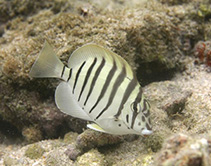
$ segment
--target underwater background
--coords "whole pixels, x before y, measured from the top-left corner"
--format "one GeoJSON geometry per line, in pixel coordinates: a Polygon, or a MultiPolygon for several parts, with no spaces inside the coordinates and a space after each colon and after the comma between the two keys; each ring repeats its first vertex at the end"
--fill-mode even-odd
{"type": "Polygon", "coordinates": [[[172,166],[211,166],[211,48],[211,0],[86,0],[47,0],[43,1],[17,0],[10,1],[6,0],[0,0],[0,165],[15,166],[13,165],[24,166],[57,165],[61,166],[78,165],[108,166],[115,165],[172,166]],[[80,46],[92,42],[109,49],[122,56],[132,66],[143,89],[145,96],[151,104],[151,118],[153,129],[153,134],[146,137],[132,135],[116,136],[97,132],[86,128],[87,122],[67,115],[59,111],[55,104],[54,97],[55,88],[59,84],[59,80],[51,79],[31,79],[28,74],[46,39],[52,45],[60,58],[65,65],[71,53],[80,46]]]}

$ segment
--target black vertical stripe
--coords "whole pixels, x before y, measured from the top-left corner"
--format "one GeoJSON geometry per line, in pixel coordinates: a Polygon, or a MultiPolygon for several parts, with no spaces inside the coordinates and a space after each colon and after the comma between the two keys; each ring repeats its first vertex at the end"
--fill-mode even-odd
{"type": "Polygon", "coordinates": [[[135,123],[136,118],[139,113],[138,107],[137,109],[139,103],[141,102],[142,96],[142,89],[140,85],[139,89],[139,93],[137,95],[133,104],[133,112],[131,126],[132,129],[135,123]]]}
{"type": "Polygon", "coordinates": [[[80,94],[78,98],[78,101],[80,101],[81,96],[84,90],[89,78],[94,66],[95,66],[96,62],[97,62],[97,58],[95,58],[93,62],[89,68],[87,72],[86,76],[84,80],[82,88],[80,92],[80,94]]]}
{"type": "Polygon", "coordinates": [[[69,71],[69,75],[67,81],[67,83],[70,79],[72,75],[72,67],[69,71]]]}
{"type": "Polygon", "coordinates": [[[112,103],[117,91],[119,87],[123,81],[126,75],[126,70],[124,66],[123,67],[121,73],[120,73],[115,82],[112,88],[111,94],[110,94],[108,103],[107,104],[105,108],[100,112],[96,118],[97,119],[103,114],[112,103]]]}
{"type": "Polygon", "coordinates": [[[127,113],[126,118],[126,122],[129,123],[129,115],[127,113]]]}
{"type": "Polygon", "coordinates": [[[74,95],[74,91],[79,77],[81,71],[86,62],[85,60],[79,68],[76,74],[76,76],[73,88],[72,92],[74,95]]]}
{"type": "Polygon", "coordinates": [[[115,62],[114,60],[113,66],[109,72],[109,74],[108,74],[102,89],[100,94],[97,100],[93,106],[90,110],[89,113],[91,113],[103,97],[111,81],[111,80],[113,77],[116,71],[117,67],[115,62]]]}
{"type": "Polygon", "coordinates": [[[64,66],[66,65],[63,65],[63,69],[61,75],[62,78],[66,67],[64,66]]]}
{"type": "Polygon", "coordinates": [[[140,112],[142,108],[141,107],[139,111],[137,107],[138,107],[138,103],[139,105],[142,99],[142,89],[140,85],[139,90],[139,92],[138,92],[134,102],[133,101],[133,106],[132,110],[133,108],[133,113],[131,125],[131,128],[134,128],[132,127],[134,124],[134,122],[136,118],[138,113],[140,112]]]}
{"type": "Polygon", "coordinates": [[[91,84],[88,94],[84,103],[85,106],[90,96],[95,85],[97,79],[101,71],[105,64],[105,59],[103,58],[101,62],[101,63],[97,69],[93,78],[91,84]]]}
{"type": "Polygon", "coordinates": [[[131,123],[131,128],[132,130],[135,122],[135,120],[138,114],[137,102],[136,104],[134,101],[133,105],[132,110],[133,108],[133,113],[131,123]]]}
{"type": "Polygon", "coordinates": [[[122,109],[123,109],[124,105],[132,92],[135,88],[137,84],[137,81],[135,77],[133,77],[133,78],[129,84],[128,85],[123,96],[122,100],[118,109],[118,111],[116,115],[115,116],[117,119],[121,113],[122,109]]]}
{"type": "Polygon", "coordinates": [[[135,120],[138,114],[136,111],[135,113],[133,113],[131,126],[131,128],[132,130],[135,122],[135,120]]]}

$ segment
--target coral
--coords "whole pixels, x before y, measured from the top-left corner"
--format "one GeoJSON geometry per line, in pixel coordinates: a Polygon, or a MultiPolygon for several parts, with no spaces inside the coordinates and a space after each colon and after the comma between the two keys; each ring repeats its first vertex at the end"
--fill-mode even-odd
{"type": "Polygon", "coordinates": [[[164,3],[170,5],[180,5],[185,3],[189,3],[191,1],[189,0],[158,0],[162,3],[164,3]]]}
{"type": "Polygon", "coordinates": [[[25,154],[25,156],[30,158],[31,159],[37,159],[41,157],[42,157],[43,153],[44,155],[45,149],[43,149],[40,145],[36,144],[31,144],[33,145],[28,145],[30,146],[26,149],[25,154]]]}
{"type": "Polygon", "coordinates": [[[149,148],[154,152],[156,152],[160,150],[162,146],[165,136],[161,136],[163,135],[160,133],[152,133],[154,134],[145,138],[143,138],[141,139],[146,147],[146,149],[150,149],[149,148]]]}
{"type": "Polygon", "coordinates": [[[19,163],[19,161],[18,160],[8,156],[4,158],[4,165],[8,166],[12,166],[20,164],[19,163]]]}
{"type": "Polygon", "coordinates": [[[206,42],[200,41],[195,45],[194,52],[195,56],[199,58],[200,61],[204,63],[208,66],[211,66],[211,42],[210,40],[208,41],[204,41],[206,42]]]}
{"type": "Polygon", "coordinates": [[[203,19],[207,19],[207,20],[211,18],[211,4],[210,6],[209,2],[205,3],[201,3],[198,10],[198,14],[199,16],[205,18],[203,19]]]}
{"type": "Polygon", "coordinates": [[[208,23],[205,23],[204,30],[204,37],[205,41],[211,39],[211,23],[210,22],[206,22],[208,23]]]}
{"type": "Polygon", "coordinates": [[[0,144],[3,143],[4,139],[5,136],[0,132],[0,144]]]}
{"type": "Polygon", "coordinates": [[[23,141],[21,133],[17,130],[16,126],[14,126],[10,123],[6,121],[4,121],[0,116],[0,122],[1,126],[0,131],[0,143],[6,144],[17,143],[17,144],[23,141]]]}
{"type": "Polygon", "coordinates": [[[157,161],[156,165],[159,166],[168,166],[175,165],[190,166],[194,165],[195,166],[203,166],[201,165],[207,166],[211,164],[211,159],[210,161],[208,147],[209,147],[208,140],[204,138],[192,138],[186,135],[182,134],[177,134],[167,139],[160,154],[157,157],[157,161]]]}
{"type": "Polygon", "coordinates": [[[27,128],[23,128],[22,133],[22,134],[25,138],[25,139],[28,143],[32,143],[40,141],[43,139],[42,136],[42,135],[41,131],[37,129],[34,127],[29,127],[27,128]]]}
{"type": "Polygon", "coordinates": [[[148,87],[147,88],[147,96],[149,95],[149,98],[150,100],[152,97],[153,101],[151,102],[155,103],[156,106],[166,112],[168,116],[174,116],[174,114],[180,114],[184,108],[188,98],[189,97],[191,96],[192,92],[191,90],[184,90],[182,89],[182,85],[177,84],[176,82],[168,81],[164,81],[161,83],[153,83],[148,87]],[[151,95],[149,94],[153,94],[154,95],[151,95]],[[159,89],[156,88],[159,87],[159,89]]]}
{"type": "Polygon", "coordinates": [[[87,166],[91,165],[100,166],[106,166],[107,164],[107,163],[103,155],[99,153],[96,149],[93,149],[89,151],[84,154],[77,159],[77,163],[82,166],[87,166]]]}
{"type": "Polygon", "coordinates": [[[102,146],[115,144],[120,143],[123,141],[123,137],[121,136],[117,136],[103,133],[94,131],[95,130],[86,130],[86,131],[79,135],[76,140],[76,144],[77,148],[85,150],[85,151],[95,147],[99,147],[102,146]]]}
{"type": "Polygon", "coordinates": [[[180,93],[181,89],[180,91],[176,91],[179,93],[175,93],[173,94],[175,95],[170,98],[164,101],[163,106],[160,107],[163,109],[166,113],[167,111],[168,116],[174,116],[174,114],[180,114],[181,112],[184,108],[187,101],[187,98],[191,96],[192,93],[189,91],[185,91],[187,92],[182,91],[182,93],[180,93]]]}
{"type": "Polygon", "coordinates": [[[81,132],[83,127],[85,127],[86,122],[76,119],[67,116],[60,112],[56,107],[54,103],[54,100],[50,99],[43,101],[46,96],[53,96],[53,93],[49,93],[47,89],[43,88],[42,84],[38,83],[39,88],[38,92],[34,92],[33,87],[28,87],[31,89],[27,90],[25,88],[14,85],[8,85],[6,81],[0,85],[1,93],[0,97],[2,102],[0,104],[2,108],[0,112],[2,118],[16,127],[18,131],[16,132],[21,132],[30,143],[30,138],[37,140],[37,141],[45,137],[51,138],[54,137],[63,136],[66,131],[71,130],[81,132]],[[35,131],[29,130],[27,132],[23,131],[30,126],[36,128],[37,137],[31,137],[35,131]],[[44,96],[40,96],[40,91],[45,92],[44,96]],[[10,96],[7,95],[10,90],[10,96]],[[42,100],[42,102],[39,101],[42,100]]]}
{"type": "Polygon", "coordinates": [[[67,143],[71,144],[71,143],[75,142],[76,138],[77,138],[78,134],[73,132],[69,132],[65,134],[63,140],[66,144],[67,143]]]}
{"type": "Polygon", "coordinates": [[[82,149],[77,148],[75,144],[72,144],[68,146],[66,151],[65,152],[65,153],[69,158],[70,159],[74,161],[76,160],[78,156],[82,155],[84,152],[82,149]]]}
{"type": "Polygon", "coordinates": [[[135,52],[135,60],[138,64],[137,65],[137,73],[140,73],[140,75],[136,75],[143,85],[147,84],[150,82],[164,80],[172,78],[177,70],[184,70],[185,65],[190,61],[188,57],[183,57],[184,54],[188,55],[191,54],[194,44],[199,40],[203,39],[203,26],[198,24],[195,19],[184,19],[187,17],[189,18],[196,17],[196,12],[193,6],[186,6],[186,9],[176,6],[172,7],[170,11],[163,6],[158,6],[161,5],[154,2],[150,7],[154,9],[153,7],[161,9],[158,11],[154,11],[154,12],[146,10],[142,11],[139,10],[131,12],[130,14],[137,19],[132,22],[127,16],[125,22],[129,25],[123,27],[126,31],[126,41],[125,50],[129,45],[130,51],[130,58],[135,52]]]}
{"type": "MultiPolygon", "coordinates": [[[[192,163],[197,164],[197,161],[201,162],[202,156],[207,155],[206,151],[202,153],[198,150],[193,150],[192,154],[189,149],[191,144],[193,148],[202,147],[200,141],[206,139],[209,145],[210,141],[210,137],[205,137],[206,133],[210,132],[211,127],[210,118],[211,103],[210,98],[210,87],[211,75],[204,70],[203,66],[193,67],[193,63],[181,76],[176,77],[171,81],[164,81],[150,84],[143,88],[144,94],[151,104],[151,111],[154,134],[148,137],[128,138],[126,142],[123,136],[121,143],[111,144],[110,146],[108,140],[113,140],[107,138],[106,134],[100,133],[90,130],[86,130],[75,139],[74,139],[78,134],[70,132],[63,139],[55,140],[47,140],[38,143],[47,151],[50,151],[48,156],[48,152],[44,153],[45,157],[38,160],[42,163],[54,163],[57,159],[60,164],[68,163],[73,164],[69,157],[77,163],[79,157],[92,149],[89,148],[96,149],[102,154],[109,165],[139,165],[137,164],[154,165],[151,161],[158,161],[157,157],[160,159],[162,158],[158,156],[163,156],[163,150],[166,144],[164,143],[162,150],[160,152],[161,144],[168,138],[172,140],[183,140],[181,136],[171,139],[171,135],[175,132],[178,133],[183,132],[196,135],[197,132],[198,138],[186,136],[184,138],[188,138],[187,141],[180,141],[179,145],[175,144],[179,141],[170,141],[168,142],[170,154],[174,155],[178,161],[171,157],[171,155],[167,158],[164,157],[161,164],[166,161],[166,163],[179,163],[179,161],[183,161],[187,163],[192,163]],[[174,105],[175,101],[185,102],[183,109],[179,112],[168,115],[166,111],[161,109],[165,104],[174,105]],[[186,95],[191,92],[191,96],[186,95]],[[66,143],[71,143],[70,146],[66,143]],[[58,158],[60,154],[62,157],[58,158]],[[155,159],[152,158],[156,155],[155,159]],[[70,140],[70,142],[65,141],[70,140]]],[[[28,161],[30,163],[35,161],[28,158],[24,158],[19,151],[14,151],[13,155],[19,159],[28,161]]],[[[25,152],[24,148],[28,148],[28,146],[21,149],[25,152]]],[[[7,154],[1,156],[4,158],[7,154]]]]}
{"type": "Polygon", "coordinates": [[[54,149],[56,150],[53,150],[47,155],[44,163],[46,164],[44,165],[50,165],[54,166],[52,165],[67,166],[71,166],[73,165],[73,161],[69,160],[69,158],[64,154],[62,150],[58,149],[54,149]]]}
{"type": "Polygon", "coordinates": [[[0,65],[0,126],[5,127],[0,129],[2,143],[0,148],[4,150],[0,158],[0,165],[12,163],[14,166],[17,162],[23,165],[32,165],[36,162],[41,165],[52,165],[56,163],[60,165],[72,165],[80,163],[114,165],[152,165],[154,155],[164,157],[163,163],[182,164],[178,162],[183,161],[187,164],[200,164],[207,160],[202,157],[208,154],[206,150],[202,152],[203,146],[200,142],[204,134],[211,131],[211,115],[210,87],[211,77],[204,65],[197,65],[193,63],[195,59],[193,53],[206,64],[210,66],[210,47],[209,43],[211,35],[210,12],[210,5],[207,0],[184,0],[136,1],[114,0],[110,1],[106,0],[99,1],[93,0],[87,1],[67,0],[25,1],[17,0],[12,1],[0,0],[0,7],[0,65]],[[53,45],[58,56],[65,64],[73,51],[84,44],[91,42],[101,45],[115,52],[127,60],[137,74],[138,79],[144,87],[144,94],[151,104],[151,113],[154,134],[145,138],[135,136],[117,137],[88,130],[84,131],[87,122],[63,114],[56,107],[54,100],[54,91],[60,81],[52,79],[33,79],[28,76],[29,71],[40,51],[45,40],[53,45]],[[26,143],[47,139],[36,143],[46,151],[37,160],[26,157],[25,152],[30,147],[23,144],[4,145],[5,142],[11,144],[8,137],[14,137],[14,133],[22,141],[21,132],[25,139],[26,143]],[[174,133],[180,132],[199,136],[199,138],[189,138],[183,147],[173,146],[171,141],[165,144],[159,153],[162,143],[174,133]],[[162,154],[166,144],[171,145],[169,151],[178,161],[162,154]],[[191,141],[195,143],[193,147],[201,147],[190,152],[187,145],[193,145],[191,141]],[[50,139],[64,136],[64,139],[50,139]],[[172,149],[178,151],[173,153],[172,149]],[[198,46],[198,41],[202,41],[198,46]],[[90,156],[90,160],[85,157],[90,156]],[[105,158],[105,163],[101,160],[105,158]],[[6,131],[11,134],[3,133],[6,131]],[[188,149],[186,152],[183,148],[188,149]],[[99,162],[95,160],[99,158],[99,162]]]}
{"type": "Polygon", "coordinates": [[[103,133],[88,129],[78,136],[76,140],[76,143],[69,146],[66,152],[70,159],[74,160],[80,155],[93,148],[97,148],[98,147],[111,145],[116,144],[123,142],[124,138],[121,136],[115,136],[108,134],[103,133]]]}
{"type": "MultiPolygon", "coordinates": [[[[5,26],[4,33],[0,39],[1,48],[0,53],[0,64],[2,68],[0,83],[0,88],[1,108],[0,115],[8,122],[17,127],[20,133],[25,127],[34,126],[41,131],[42,138],[53,138],[64,135],[69,130],[82,132],[86,125],[86,122],[69,117],[59,112],[54,103],[54,91],[59,82],[51,79],[33,79],[29,78],[28,73],[43,44],[46,39],[55,47],[57,54],[64,63],[66,63],[71,53],[80,46],[86,43],[93,42],[110,49],[122,56],[130,63],[134,70],[136,70],[138,79],[145,85],[153,81],[158,81],[172,78],[177,70],[183,70],[189,59],[189,56],[183,56],[183,52],[190,52],[192,44],[189,49],[183,50],[182,37],[186,41],[193,41],[193,44],[199,38],[202,25],[197,23],[192,16],[195,10],[192,4],[182,7],[175,6],[170,8],[157,2],[147,3],[147,2],[139,4],[137,9],[122,7],[120,2],[112,2],[108,4],[106,1],[99,4],[95,2],[91,3],[74,1],[67,1],[62,0],[41,2],[17,1],[10,2],[4,0],[1,6],[6,8],[1,11],[3,16],[8,14],[7,11],[12,11],[10,16],[6,17],[4,21],[10,19],[5,26]],[[81,11],[90,10],[86,17],[81,11]],[[116,5],[120,7],[114,11],[116,5]],[[114,14],[118,10],[119,15],[114,14]],[[111,9],[111,13],[106,11],[111,9]],[[43,12],[36,12],[41,10],[43,12]]],[[[129,4],[125,1],[122,5],[129,4]]]]}
{"type": "Polygon", "coordinates": [[[21,0],[17,0],[11,1],[1,0],[0,3],[0,14],[2,17],[0,18],[0,22],[5,22],[9,20],[18,16],[24,17],[30,15],[34,14],[38,12],[42,9],[50,9],[50,8],[56,13],[57,13],[63,8],[67,8],[67,5],[69,8],[71,4],[66,1],[62,0],[50,1],[52,0],[43,1],[45,2],[38,0],[39,1],[21,0]],[[66,2],[66,6],[65,4],[66,2]]]}
{"type": "Polygon", "coordinates": [[[22,66],[24,65],[20,63],[22,62],[16,58],[9,56],[7,56],[5,60],[5,62],[3,66],[3,72],[9,77],[10,77],[15,80],[18,76],[20,72],[21,74],[21,66],[22,66]]]}

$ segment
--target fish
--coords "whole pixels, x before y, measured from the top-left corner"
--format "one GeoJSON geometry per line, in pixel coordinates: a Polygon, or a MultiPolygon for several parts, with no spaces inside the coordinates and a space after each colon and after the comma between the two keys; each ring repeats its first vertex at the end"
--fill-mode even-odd
{"type": "Polygon", "coordinates": [[[145,98],[143,94],[142,88],[139,83],[134,72],[127,62],[122,57],[111,51],[96,44],[89,43],[84,45],[73,51],[68,61],[67,66],[63,64],[54,51],[53,47],[46,41],[45,41],[44,45],[33,65],[29,73],[30,77],[40,78],[51,77],[60,79],[61,81],[57,87],[55,93],[55,101],[56,105],[60,111],[73,117],[92,122],[87,124],[87,127],[97,131],[115,135],[120,135],[133,134],[146,136],[152,134],[152,127],[150,119],[150,104],[145,98]]]}

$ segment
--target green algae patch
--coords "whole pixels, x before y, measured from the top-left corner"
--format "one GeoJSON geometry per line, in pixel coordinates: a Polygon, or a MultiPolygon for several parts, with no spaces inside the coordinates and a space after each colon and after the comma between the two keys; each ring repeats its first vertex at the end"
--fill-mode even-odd
{"type": "Polygon", "coordinates": [[[31,159],[38,159],[39,158],[44,154],[45,150],[46,149],[43,149],[40,145],[36,144],[33,144],[29,146],[27,150],[26,148],[25,155],[25,156],[30,158],[31,159]]]}

